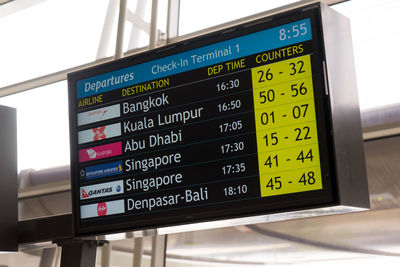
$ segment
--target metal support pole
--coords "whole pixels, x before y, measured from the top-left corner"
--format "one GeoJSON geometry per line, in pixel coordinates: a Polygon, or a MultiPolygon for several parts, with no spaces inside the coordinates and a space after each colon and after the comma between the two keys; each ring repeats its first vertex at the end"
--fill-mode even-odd
{"type": "Polygon", "coordinates": [[[107,10],[106,16],[104,22],[102,34],[100,40],[98,49],[96,59],[103,58],[107,56],[107,52],[111,38],[112,29],[113,27],[118,5],[118,0],[110,0],[109,3],[107,10]]]}
{"type": "Polygon", "coordinates": [[[56,255],[54,265],[54,267],[59,267],[61,263],[61,254],[62,250],[61,247],[57,247],[56,251],[56,255]]]}
{"type": "Polygon", "coordinates": [[[127,6],[127,0],[120,0],[119,15],[118,21],[117,38],[116,42],[115,59],[118,59],[123,57],[123,43],[125,24],[126,20],[127,6]]]}
{"type": "Polygon", "coordinates": [[[139,237],[134,239],[134,254],[133,263],[133,267],[141,267],[143,251],[143,238],[141,237],[139,237]]]}
{"type": "Polygon", "coordinates": [[[167,26],[167,43],[169,43],[171,38],[177,37],[178,36],[179,26],[179,18],[180,4],[180,0],[169,0],[168,5],[167,26]]]}
{"type": "Polygon", "coordinates": [[[156,235],[152,237],[152,246],[151,263],[151,267],[165,267],[166,257],[167,237],[167,235],[156,235]]]}
{"type": "Polygon", "coordinates": [[[112,245],[110,242],[109,244],[105,244],[101,249],[102,254],[101,257],[101,267],[110,267],[111,265],[111,261],[112,245]]]}
{"type": "Polygon", "coordinates": [[[70,240],[58,243],[62,248],[61,262],[60,267],[96,267],[96,259],[97,247],[101,244],[96,241],[75,240],[69,241],[70,240]]]}
{"type": "MultiPolygon", "coordinates": [[[[132,27],[130,35],[130,38],[128,46],[128,50],[130,50],[139,47],[139,36],[141,32],[141,30],[145,30],[140,28],[132,22],[132,27]]],[[[139,0],[141,1],[137,1],[135,13],[134,14],[143,20],[148,0],[139,0]]]]}
{"type": "Polygon", "coordinates": [[[157,46],[158,38],[157,24],[158,10],[158,0],[152,0],[151,18],[150,29],[150,37],[149,48],[152,49],[156,47],[157,46]]]}
{"type": "Polygon", "coordinates": [[[53,265],[55,258],[57,250],[57,248],[44,248],[42,251],[41,259],[40,260],[39,267],[53,267],[53,265]]]}

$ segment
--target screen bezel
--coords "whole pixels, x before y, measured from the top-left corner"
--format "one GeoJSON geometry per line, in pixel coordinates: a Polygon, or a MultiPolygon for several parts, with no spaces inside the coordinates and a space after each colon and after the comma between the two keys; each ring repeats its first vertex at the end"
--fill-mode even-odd
{"type": "Polygon", "coordinates": [[[159,48],[76,72],[68,75],[71,158],[72,205],[75,236],[97,235],[107,233],[114,233],[188,224],[200,222],[220,220],[292,211],[303,209],[311,209],[339,204],[339,197],[335,172],[334,149],[332,131],[331,113],[329,97],[326,93],[324,66],[325,57],[320,3],[249,22],[159,48]],[[312,67],[314,90],[316,107],[319,143],[320,143],[321,167],[324,187],[322,190],[312,191],[269,197],[267,203],[256,203],[250,209],[248,205],[241,207],[235,207],[235,212],[232,212],[228,205],[219,205],[217,209],[207,210],[206,208],[186,209],[185,214],[176,214],[166,211],[171,215],[165,216],[163,211],[161,216],[140,221],[127,218],[121,221],[111,218],[103,218],[95,223],[82,223],[80,219],[80,193],[78,161],[77,122],[77,100],[76,85],[79,80],[161,58],[208,45],[299,20],[310,17],[312,28],[312,44],[313,48],[312,67]]]}

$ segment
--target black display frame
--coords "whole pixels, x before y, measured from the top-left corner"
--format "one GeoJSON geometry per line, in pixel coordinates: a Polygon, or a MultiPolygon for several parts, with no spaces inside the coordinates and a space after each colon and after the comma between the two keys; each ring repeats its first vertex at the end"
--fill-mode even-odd
{"type": "Polygon", "coordinates": [[[70,122],[71,168],[72,201],[74,228],[74,235],[79,236],[97,235],[107,233],[114,233],[147,229],[201,222],[253,216],[331,206],[339,204],[339,195],[335,170],[334,141],[332,134],[332,127],[331,110],[329,97],[326,93],[326,75],[324,70],[325,52],[320,3],[308,6],[242,24],[145,52],[91,68],[73,73],[68,75],[70,122]],[[128,218],[121,221],[116,217],[105,217],[88,223],[80,221],[80,193],[78,161],[77,120],[77,81],[90,77],[149,61],[230,39],[299,20],[310,17],[312,28],[312,47],[313,54],[311,58],[314,89],[314,95],[318,129],[318,136],[321,159],[321,170],[323,174],[323,189],[319,190],[275,196],[248,202],[243,206],[235,205],[235,212],[231,211],[232,206],[225,204],[219,204],[217,210],[214,206],[211,211],[206,208],[187,209],[184,214],[169,211],[163,212],[156,218],[148,218],[134,221],[128,218]],[[169,213],[167,218],[164,214],[169,213]]]}

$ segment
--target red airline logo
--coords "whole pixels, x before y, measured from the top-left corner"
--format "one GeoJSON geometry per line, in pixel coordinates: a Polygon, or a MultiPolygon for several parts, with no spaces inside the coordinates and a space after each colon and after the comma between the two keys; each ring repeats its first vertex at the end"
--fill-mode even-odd
{"type": "Polygon", "coordinates": [[[116,104],[114,105],[97,109],[79,113],[77,115],[77,120],[78,126],[84,125],[92,123],[106,120],[118,117],[120,117],[120,104],[116,104]]]}
{"type": "Polygon", "coordinates": [[[82,198],[88,198],[89,196],[85,190],[83,188],[82,190],[82,198]]]}
{"type": "Polygon", "coordinates": [[[105,126],[101,126],[103,127],[100,127],[92,129],[92,130],[94,134],[94,138],[93,140],[95,141],[103,139],[106,139],[107,138],[104,132],[105,128],[105,126]]]}
{"type": "Polygon", "coordinates": [[[112,144],[107,144],[79,150],[79,162],[84,162],[92,160],[100,159],[105,158],[121,155],[122,153],[122,142],[120,141],[121,142],[110,143],[112,144]]]}
{"type": "MultiPolygon", "coordinates": [[[[89,204],[80,206],[80,213],[81,219],[100,217],[108,216],[118,214],[125,214],[125,206],[124,199],[119,199],[117,200],[109,201],[105,202],[89,204]]],[[[115,187],[115,194],[122,194],[124,189],[123,188],[123,180],[115,181],[107,184],[111,186],[115,187]]],[[[94,189],[90,189],[89,187],[100,187],[102,186],[96,185],[89,186],[84,190],[89,193],[89,197],[84,200],[94,197],[89,191],[93,192],[94,189]]],[[[99,197],[110,195],[109,191],[106,194],[94,196],[99,197]]]]}
{"type": "Polygon", "coordinates": [[[97,210],[98,217],[99,216],[103,216],[107,215],[107,206],[105,202],[101,202],[103,203],[98,203],[97,210]]]}
{"type": "Polygon", "coordinates": [[[88,112],[88,116],[94,116],[100,114],[101,114],[100,117],[100,119],[102,119],[108,110],[106,107],[105,110],[103,110],[99,109],[94,111],[90,111],[88,112]]]}

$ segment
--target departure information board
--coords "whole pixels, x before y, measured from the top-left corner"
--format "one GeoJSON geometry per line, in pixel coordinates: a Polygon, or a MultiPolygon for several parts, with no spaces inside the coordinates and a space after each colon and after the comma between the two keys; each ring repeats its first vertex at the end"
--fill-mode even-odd
{"type": "Polygon", "coordinates": [[[112,232],[262,214],[328,205],[335,201],[335,177],[332,165],[332,144],[329,102],[326,93],[323,65],[324,57],[319,7],[304,11],[295,11],[275,16],[265,21],[252,22],[96,67],[69,75],[72,179],[75,228],[77,234],[112,232]]]}

